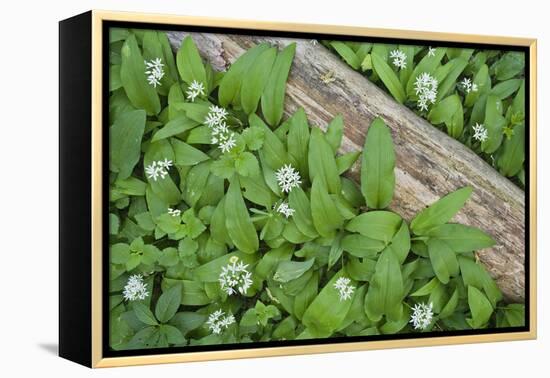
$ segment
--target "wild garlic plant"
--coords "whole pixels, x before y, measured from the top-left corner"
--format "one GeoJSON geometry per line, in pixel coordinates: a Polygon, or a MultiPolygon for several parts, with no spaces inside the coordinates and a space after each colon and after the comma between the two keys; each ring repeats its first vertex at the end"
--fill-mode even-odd
{"type": "Polygon", "coordinates": [[[472,149],[502,174],[520,186],[525,187],[525,56],[525,52],[427,46],[331,41],[324,41],[325,45],[341,56],[343,60],[385,90],[399,102],[407,106],[434,125],[472,149]],[[483,125],[485,132],[480,132],[479,125],[483,125]]]}
{"type": "MultiPolygon", "coordinates": [[[[109,347],[118,350],[341,337],[368,339],[369,335],[448,331],[517,326],[524,320],[522,304],[505,304],[496,284],[473,254],[495,243],[488,234],[470,226],[448,223],[471,195],[471,188],[462,188],[437,201],[409,221],[388,209],[395,189],[395,156],[391,133],[382,118],[371,121],[361,159],[362,180],[354,181],[346,174],[361,154],[340,155],[337,147],[341,144],[344,126],[343,117],[336,117],[325,132],[310,126],[303,108],[283,118],[284,90],[296,47],[292,43],[280,49],[262,42],[248,50],[224,72],[217,72],[203,59],[191,37],[186,37],[174,56],[164,32],[113,29],[111,38],[110,135],[110,219],[109,347]]],[[[399,47],[394,54],[395,66],[404,74],[414,67],[420,55],[433,52],[399,47]]],[[[437,107],[443,84],[436,85],[429,69],[421,91],[429,111],[437,107]]],[[[476,144],[493,135],[479,123],[476,144]]],[[[440,60],[444,51],[434,48],[435,58],[440,60]]]]}

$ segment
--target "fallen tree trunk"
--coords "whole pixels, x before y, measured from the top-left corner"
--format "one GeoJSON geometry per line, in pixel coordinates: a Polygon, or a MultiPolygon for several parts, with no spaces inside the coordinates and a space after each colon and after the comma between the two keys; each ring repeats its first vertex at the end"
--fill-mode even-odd
{"type": "MultiPolygon", "coordinates": [[[[337,57],[321,45],[302,40],[279,38],[176,32],[169,32],[168,36],[173,48],[178,49],[184,36],[191,34],[201,53],[217,70],[224,70],[249,48],[260,42],[268,42],[282,47],[292,42],[297,42],[296,54],[288,81],[284,112],[288,115],[300,107],[305,108],[310,124],[324,129],[335,115],[342,114],[345,122],[344,137],[341,152],[361,150],[368,126],[375,117],[380,116],[391,129],[396,149],[396,185],[394,199],[389,207],[409,221],[422,209],[448,193],[465,186],[473,187],[472,197],[452,221],[477,227],[489,233],[496,241],[496,246],[480,251],[478,256],[495,280],[508,301],[523,302],[525,297],[525,195],[523,191],[500,174],[468,148],[440,131],[405,107],[399,104],[359,73],[352,70],[337,57]],[[322,79],[332,75],[333,81],[322,79]]],[[[358,164],[352,170],[352,176],[358,178],[358,164]]]]}

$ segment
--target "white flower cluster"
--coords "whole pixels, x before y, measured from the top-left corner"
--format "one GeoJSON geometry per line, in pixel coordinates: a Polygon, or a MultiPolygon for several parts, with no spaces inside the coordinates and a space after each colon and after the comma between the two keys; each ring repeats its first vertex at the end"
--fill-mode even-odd
{"type": "Polygon", "coordinates": [[[235,133],[230,131],[226,123],[227,111],[223,107],[219,107],[215,105],[209,107],[209,112],[203,122],[210,128],[212,137],[210,142],[213,144],[217,144],[223,153],[229,152],[236,144],[235,133]]]}
{"type": "Polygon", "coordinates": [[[195,80],[193,80],[193,81],[186,91],[187,98],[193,103],[198,96],[203,96],[205,95],[205,91],[204,84],[195,80]]]}
{"type": "Polygon", "coordinates": [[[476,123],[473,127],[474,134],[473,137],[476,140],[481,142],[485,142],[488,138],[488,134],[487,130],[484,126],[483,124],[476,123]]]}
{"type": "Polygon", "coordinates": [[[168,208],[168,214],[173,216],[177,217],[181,216],[181,210],[178,209],[168,208]]]}
{"type": "Polygon", "coordinates": [[[428,73],[425,72],[417,76],[415,83],[415,92],[418,97],[417,107],[421,110],[427,111],[428,107],[428,103],[434,104],[437,96],[438,82],[435,78],[428,73]]]}
{"type": "Polygon", "coordinates": [[[156,88],[158,85],[162,85],[160,81],[165,75],[163,67],[164,65],[162,62],[161,58],[157,58],[149,61],[144,61],[146,68],[145,74],[147,75],[147,80],[149,84],[156,88]]]}
{"type": "Polygon", "coordinates": [[[123,298],[128,301],[142,300],[146,298],[149,294],[147,290],[147,284],[144,283],[142,275],[138,274],[130,276],[123,290],[123,298]]]}
{"type": "Polygon", "coordinates": [[[286,193],[291,191],[294,187],[298,187],[301,183],[301,178],[299,172],[294,169],[291,164],[287,164],[280,168],[276,172],[276,177],[278,184],[282,191],[286,193]]]}
{"type": "Polygon", "coordinates": [[[282,203],[278,205],[276,211],[281,214],[282,214],[287,218],[288,218],[294,214],[295,210],[290,207],[287,203],[283,201],[282,203]]]}
{"type": "Polygon", "coordinates": [[[427,55],[430,57],[436,56],[435,55],[436,49],[431,47],[431,46],[428,47],[428,51],[427,55]]]}
{"type": "Polygon", "coordinates": [[[338,292],[340,301],[351,299],[355,288],[353,285],[350,285],[351,281],[349,278],[345,277],[341,277],[337,279],[338,280],[334,283],[334,287],[338,292]]]}
{"type": "Polygon", "coordinates": [[[477,84],[472,82],[470,78],[464,77],[462,81],[460,83],[461,86],[466,93],[475,92],[479,91],[478,90],[478,88],[477,84]]]}
{"type": "Polygon", "coordinates": [[[428,305],[424,303],[420,303],[415,305],[413,309],[413,313],[411,317],[410,323],[412,323],[415,329],[425,329],[430,326],[433,316],[432,302],[428,305]]]}
{"type": "Polygon", "coordinates": [[[407,64],[406,61],[407,57],[405,53],[403,51],[399,50],[394,50],[390,52],[390,58],[393,59],[392,62],[394,66],[400,69],[405,69],[407,64]]]}
{"type": "Polygon", "coordinates": [[[231,324],[235,323],[235,319],[232,314],[226,315],[224,311],[220,309],[209,315],[209,317],[206,323],[211,331],[215,334],[220,334],[224,328],[227,329],[231,324]]]}
{"type": "Polygon", "coordinates": [[[169,168],[173,165],[172,161],[165,158],[164,161],[158,160],[160,161],[154,161],[149,165],[145,168],[145,172],[148,178],[157,181],[159,177],[163,180],[168,174],[169,168]]]}
{"type": "Polygon", "coordinates": [[[252,284],[251,273],[247,270],[248,264],[245,264],[235,256],[234,256],[229,259],[229,264],[223,267],[218,279],[222,290],[223,290],[229,295],[236,294],[237,292],[243,295],[245,294],[252,284]]]}

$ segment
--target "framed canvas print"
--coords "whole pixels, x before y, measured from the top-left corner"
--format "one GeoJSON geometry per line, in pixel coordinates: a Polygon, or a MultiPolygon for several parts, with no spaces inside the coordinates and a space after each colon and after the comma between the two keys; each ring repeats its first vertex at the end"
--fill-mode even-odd
{"type": "Polygon", "coordinates": [[[91,367],[97,367],[525,339],[536,337],[536,160],[536,40],[320,25],[292,24],[92,11],[60,22],[60,356],[91,367]]]}

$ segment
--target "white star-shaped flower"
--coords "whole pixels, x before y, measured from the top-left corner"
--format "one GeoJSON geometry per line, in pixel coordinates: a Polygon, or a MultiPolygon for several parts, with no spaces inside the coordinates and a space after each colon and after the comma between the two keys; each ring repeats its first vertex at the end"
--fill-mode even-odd
{"type": "Polygon", "coordinates": [[[432,321],[433,316],[433,312],[432,303],[428,305],[424,303],[420,303],[415,305],[413,309],[413,313],[411,316],[410,323],[412,323],[415,329],[425,329],[429,327],[432,321]]]}
{"type": "Polygon", "coordinates": [[[276,178],[279,186],[283,192],[287,193],[291,191],[294,187],[298,187],[301,183],[301,177],[298,171],[293,168],[291,164],[287,164],[280,168],[276,172],[276,178]]]}
{"type": "Polygon", "coordinates": [[[341,277],[337,279],[338,280],[334,283],[334,287],[338,292],[340,301],[344,301],[350,299],[351,299],[355,289],[355,286],[351,285],[351,281],[349,278],[345,277],[341,277]]]}
{"type": "Polygon", "coordinates": [[[123,290],[123,298],[128,301],[144,300],[149,294],[147,290],[147,285],[143,281],[143,276],[139,274],[130,276],[123,290]]]}

